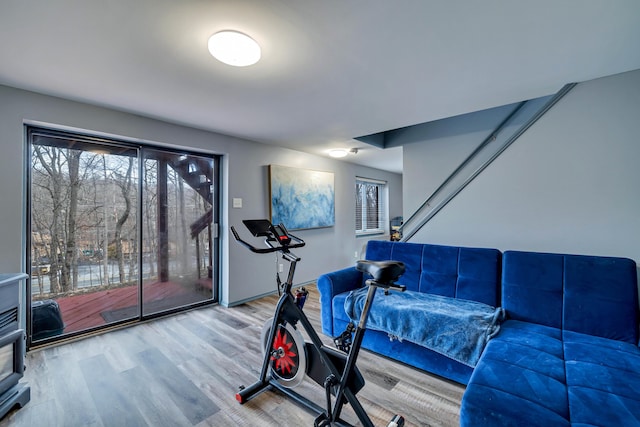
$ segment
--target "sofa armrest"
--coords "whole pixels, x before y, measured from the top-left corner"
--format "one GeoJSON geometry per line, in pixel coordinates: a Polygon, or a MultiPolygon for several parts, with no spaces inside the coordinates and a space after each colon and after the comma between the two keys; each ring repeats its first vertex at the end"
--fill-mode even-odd
{"type": "Polygon", "coordinates": [[[361,287],[363,277],[361,272],[357,271],[355,267],[348,268],[321,275],[317,281],[317,286],[320,296],[321,321],[322,325],[322,332],[327,335],[334,337],[333,324],[333,312],[332,303],[334,296],[361,287]]]}

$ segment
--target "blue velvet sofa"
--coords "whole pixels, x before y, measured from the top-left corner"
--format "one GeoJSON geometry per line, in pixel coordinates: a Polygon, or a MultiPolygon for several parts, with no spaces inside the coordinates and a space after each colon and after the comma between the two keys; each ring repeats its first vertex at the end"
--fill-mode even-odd
{"type": "MultiPolygon", "coordinates": [[[[406,286],[407,290],[475,301],[495,307],[499,301],[501,253],[496,249],[474,248],[380,241],[372,240],[367,244],[366,259],[373,260],[397,260],[405,263],[406,271],[397,282],[406,286]]],[[[466,384],[473,371],[473,368],[427,348],[405,340],[391,340],[386,332],[369,329],[365,334],[362,347],[418,368],[461,383],[466,384]]],[[[342,333],[349,322],[349,318],[344,308],[345,301],[350,291],[355,290],[364,286],[364,275],[353,267],[321,275],[316,283],[320,294],[322,332],[334,338],[342,333]]]]}
{"type": "MultiPolygon", "coordinates": [[[[390,341],[386,333],[367,329],[362,347],[418,368],[467,385],[462,401],[460,420],[461,426],[640,426],[640,343],[637,268],[633,260],[621,258],[511,251],[502,254],[496,250],[392,242],[372,241],[368,244],[366,258],[374,260],[396,259],[405,262],[408,269],[399,281],[411,290],[482,302],[491,305],[500,305],[507,314],[498,334],[489,341],[475,367],[464,365],[433,351],[410,342],[390,341]]],[[[335,336],[342,332],[349,320],[344,311],[344,303],[349,292],[363,285],[363,277],[353,267],[321,276],[317,281],[320,294],[322,330],[326,335],[335,336]]]]}
{"type": "Polygon", "coordinates": [[[507,251],[503,254],[502,303],[509,317],[502,325],[500,333],[488,343],[470,379],[462,400],[461,426],[640,426],[640,358],[638,322],[639,318],[636,264],[632,259],[507,251]]]}

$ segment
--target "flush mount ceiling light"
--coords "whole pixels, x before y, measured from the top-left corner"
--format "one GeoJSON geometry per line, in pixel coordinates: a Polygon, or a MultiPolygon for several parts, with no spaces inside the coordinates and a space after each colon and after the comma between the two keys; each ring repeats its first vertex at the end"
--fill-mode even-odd
{"type": "Polygon", "coordinates": [[[209,52],[217,59],[226,64],[233,66],[242,67],[252,65],[258,62],[261,57],[261,49],[257,42],[250,37],[237,31],[225,30],[214,34],[209,38],[208,45],[209,52]]]}
{"type": "Polygon", "coordinates": [[[347,156],[348,152],[348,150],[344,149],[334,149],[329,151],[329,155],[332,157],[337,158],[341,158],[347,156]]]}
{"type": "Polygon", "coordinates": [[[347,149],[334,149],[329,151],[329,155],[332,157],[337,158],[341,158],[346,156],[350,153],[355,154],[359,153],[357,148],[353,148],[349,150],[347,149]]]}

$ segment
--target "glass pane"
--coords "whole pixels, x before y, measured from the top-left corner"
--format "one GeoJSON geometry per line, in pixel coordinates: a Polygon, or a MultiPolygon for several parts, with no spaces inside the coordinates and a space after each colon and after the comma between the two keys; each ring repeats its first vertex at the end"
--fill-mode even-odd
{"type": "Polygon", "coordinates": [[[57,134],[31,132],[30,136],[32,156],[30,196],[31,248],[32,337],[34,341],[93,328],[138,316],[138,266],[137,247],[138,187],[137,150],[129,147],[101,144],[57,134]]]}
{"type": "Polygon", "coordinates": [[[378,229],[379,227],[378,205],[379,195],[378,186],[374,184],[370,184],[366,186],[367,196],[367,204],[366,208],[367,216],[367,222],[366,229],[378,229]]]}
{"type": "Polygon", "coordinates": [[[363,230],[362,214],[363,210],[362,202],[363,198],[363,192],[364,184],[356,182],[356,196],[355,200],[356,206],[356,212],[355,216],[356,222],[356,230],[359,231],[363,230]]]}
{"type": "Polygon", "coordinates": [[[213,299],[213,254],[212,232],[213,212],[213,159],[194,155],[178,154],[159,150],[143,149],[143,156],[143,288],[143,314],[147,315],[213,299]]]}

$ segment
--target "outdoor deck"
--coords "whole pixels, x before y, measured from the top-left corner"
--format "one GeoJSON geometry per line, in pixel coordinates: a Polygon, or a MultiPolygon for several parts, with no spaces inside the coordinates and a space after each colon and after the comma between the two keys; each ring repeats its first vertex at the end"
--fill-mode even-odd
{"type": "MultiPolygon", "coordinates": [[[[135,318],[139,317],[138,298],[138,286],[123,287],[83,294],[63,297],[57,299],[65,326],[64,333],[66,334],[100,326],[116,321],[135,318]]],[[[210,279],[199,281],[190,285],[173,282],[159,282],[147,283],[143,284],[145,314],[150,314],[170,308],[182,306],[211,298],[211,288],[210,279]]]]}

